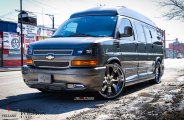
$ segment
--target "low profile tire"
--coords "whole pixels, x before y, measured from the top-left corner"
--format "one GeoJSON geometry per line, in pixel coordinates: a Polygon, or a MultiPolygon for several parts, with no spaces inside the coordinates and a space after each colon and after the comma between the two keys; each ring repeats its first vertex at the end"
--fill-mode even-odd
{"type": "Polygon", "coordinates": [[[116,64],[110,64],[106,65],[106,69],[105,73],[102,87],[101,91],[99,91],[100,94],[103,98],[108,99],[112,99],[118,97],[122,92],[124,88],[125,84],[124,74],[122,68],[121,70],[121,66],[115,63],[116,64]]]}
{"type": "Polygon", "coordinates": [[[159,84],[161,81],[161,75],[162,77],[161,70],[161,64],[158,60],[158,63],[157,61],[155,65],[155,69],[154,73],[155,77],[151,82],[155,84],[159,84]]]}

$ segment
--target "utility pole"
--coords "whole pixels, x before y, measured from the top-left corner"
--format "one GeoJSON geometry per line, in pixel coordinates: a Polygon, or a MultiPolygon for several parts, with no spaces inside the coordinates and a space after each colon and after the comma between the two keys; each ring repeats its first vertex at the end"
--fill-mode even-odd
{"type": "Polygon", "coordinates": [[[23,28],[22,23],[22,19],[23,21],[22,16],[22,0],[20,0],[20,7],[21,21],[21,35],[20,33],[21,37],[21,65],[22,67],[24,63],[23,62],[23,58],[24,60],[23,55],[23,44],[22,31],[23,33],[22,26],[23,28]]]}
{"type": "Polygon", "coordinates": [[[174,41],[173,43],[173,60],[174,58],[174,41]]]}
{"type": "Polygon", "coordinates": [[[48,15],[52,21],[52,27],[54,30],[54,15],[48,14],[46,14],[44,15],[48,15]]]}
{"type": "Polygon", "coordinates": [[[163,42],[164,46],[164,58],[166,58],[166,39],[165,30],[163,30],[163,40],[164,44],[163,42]]]}
{"type": "Polygon", "coordinates": [[[3,35],[2,36],[1,50],[1,65],[3,68],[3,57],[4,45],[3,39],[3,35]]]}

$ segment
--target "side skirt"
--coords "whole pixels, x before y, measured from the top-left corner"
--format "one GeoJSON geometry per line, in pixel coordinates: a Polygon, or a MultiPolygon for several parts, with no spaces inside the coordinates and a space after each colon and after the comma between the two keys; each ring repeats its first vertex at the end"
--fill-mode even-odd
{"type": "Polygon", "coordinates": [[[125,84],[125,86],[128,86],[133,85],[139,83],[140,83],[154,79],[154,76],[152,76],[152,77],[144,79],[133,81],[127,81],[125,84]]]}

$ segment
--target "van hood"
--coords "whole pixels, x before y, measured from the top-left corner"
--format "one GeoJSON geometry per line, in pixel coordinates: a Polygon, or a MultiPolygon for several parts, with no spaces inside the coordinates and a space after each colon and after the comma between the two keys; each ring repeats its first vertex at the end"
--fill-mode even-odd
{"type": "Polygon", "coordinates": [[[53,49],[62,48],[80,48],[84,47],[93,46],[95,42],[96,43],[107,40],[107,38],[95,37],[96,38],[92,37],[65,37],[61,38],[50,38],[45,40],[41,40],[30,44],[29,46],[32,48],[37,49],[37,48],[40,49],[45,49],[43,48],[50,49],[48,48],[52,49],[55,48],[53,49]]]}

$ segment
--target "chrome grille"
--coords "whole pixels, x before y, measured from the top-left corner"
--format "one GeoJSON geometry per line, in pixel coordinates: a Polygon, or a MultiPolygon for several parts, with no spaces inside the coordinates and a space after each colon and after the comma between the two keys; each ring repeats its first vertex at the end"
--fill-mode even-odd
{"type": "Polygon", "coordinates": [[[33,49],[33,54],[36,55],[46,55],[50,54],[59,55],[72,55],[73,54],[73,50],[69,49],[35,49],[34,51],[33,49]]]}

